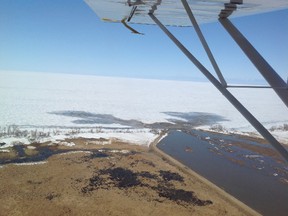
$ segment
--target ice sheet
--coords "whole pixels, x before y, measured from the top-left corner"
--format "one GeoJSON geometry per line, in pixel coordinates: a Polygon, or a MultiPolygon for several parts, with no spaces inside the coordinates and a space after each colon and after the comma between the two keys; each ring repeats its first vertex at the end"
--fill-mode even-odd
{"type": "MultiPolygon", "coordinates": [[[[141,128],[145,124],[160,122],[174,122],[192,113],[203,113],[220,116],[217,123],[229,130],[244,131],[255,131],[250,125],[238,112],[213,86],[208,83],[181,81],[172,81],[92,76],[63,74],[0,72],[1,79],[0,84],[0,131],[7,130],[7,126],[16,125],[21,128],[41,131],[48,128],[52,129],[56,128],[92,128],[96,129],[107,128],[141,128]]],[[[288,110],[271,89],[231,89],[232,93],[236,95],[245,106],[268,128],[281,125],[288,124],[288,110]]],[[[140,134],[127,134],[122,139],[138,139],[134,135],[143,141],[140,134]]],[[[204,122],[202,128],[212,127],[210,123],[204,122]]],[[[276,131],[278,136],[282,137],[286,134],[276,131]]]]}

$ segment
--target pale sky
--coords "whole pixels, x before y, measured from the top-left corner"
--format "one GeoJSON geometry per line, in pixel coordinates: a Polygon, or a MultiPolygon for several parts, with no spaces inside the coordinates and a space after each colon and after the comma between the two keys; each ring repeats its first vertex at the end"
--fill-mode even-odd
{"type": "MultiPolygon", "coordinates": [[[[206,80],[202,75],[178,49],[157,26],[133,25],[133,27],[145,35],[139,35],[131,34],[122,24],[108,23],[103,23],[82,0],[63,0],[59,1],[43,0],[1,0],[0,5],[0,71],[25,71],[58,73],[89,74],[107,76],[186,80],[202,81],[206,80]]],[[[287,80],[288,72],[288,9],[274,12],[232,19],[234,23],[252,43],[283,79],[287,80]]],[[[262,78],[254,67],[248,60],[219,23],[201,24],[203,32],[228,83],[259,83],[262,78]]],[[[212,69],[196,35],[192,28],[171,28],[170,29],[199,59],[208,69],[212,69]]]]}

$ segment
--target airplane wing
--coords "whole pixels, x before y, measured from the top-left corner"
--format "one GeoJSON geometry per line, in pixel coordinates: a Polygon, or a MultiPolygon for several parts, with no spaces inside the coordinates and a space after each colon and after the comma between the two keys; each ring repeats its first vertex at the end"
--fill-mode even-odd
{"type": "MultiPolygon", "coordinates": [[[[131,23],[144,24],[155,24],[148,15],[150,13],[154,13],[164,25],[177,26],[191,26],[191,22],[187,19],[187,15],[180,0],[84,0],[98,16],[101,20],[109,22],[120,22],[126,19],[131,23]]],[[[204,23],[217,21],[219,14],[233,12],[232,17],[244,16],[288,8],[288,0],[189,0],[187,1],[193,12],[198,23],[204,23]]]]}

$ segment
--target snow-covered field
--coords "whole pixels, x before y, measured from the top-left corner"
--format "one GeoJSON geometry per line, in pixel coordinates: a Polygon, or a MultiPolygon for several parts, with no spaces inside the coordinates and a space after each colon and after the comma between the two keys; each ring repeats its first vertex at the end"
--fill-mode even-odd
{"type": "MultiPolygon", "coordinates": [[[[41,131],[66,130],[76,128],[85,129],[109,128],[110,136],[114,136],[111,130],[130,128],[137,131],[145,124],[160,122],[190,121],[195,113],[200,116],[209,114],[214,120],[210,122],[204,121],[199,127],[208,129],[215,125],[220,125],[229,130],[235,130],[240,132],[255,131],[250,125],[226,99],[212,86],[208,83],[123,78],[89,76],[85,75],[51,74],[46,73],[2,72],[0,74],[0,132],[7,131],[9,126],[16,125],[19,130],[41,131]]],[[[231,89],[232,93],[237,96],[244,105],[268,128],[282,126],[288,123],[288,110],[271,89],[231,89]]],[[[146,132],[135,132],[134,136],[123,133],[122,138],[128,137],[129,140],[145,143],[153,137],[150,130],[142,130],[146,132]],[[146,142],[143,134],[147,136],[146,142]]],[[[274,130],[275,134],[282,139],[288,139],[288,131],[274,130]]],[[[0,141],[3,143],[7,136],[1,136],[0,141]]]]}

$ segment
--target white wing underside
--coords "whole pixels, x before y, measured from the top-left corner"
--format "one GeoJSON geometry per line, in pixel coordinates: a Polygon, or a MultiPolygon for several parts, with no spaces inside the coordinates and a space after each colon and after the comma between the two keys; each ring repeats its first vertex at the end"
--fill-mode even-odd
{"type": "MultiPolygon", "coordinates": [[[[137,8],[131,19],[130,23],[145,24],[155,24],[147,14],[152,11],[161,21],[164,25],[181,26],[191,26],[191,21],[187,19],[187,15],[180,0],[84,0],[92,9],[100,19],[110,22],[121,22],[121,20],[128,18],[131,13],[133,6],[137,6],[137,8]]],[[[217,20],[221,11],[225,8],[225,3],[237,2],[237,0],[187,0],[198,22],[203,23],[213,22],[217,20]]],[[[244,16],[267,12],[284,9],[288,9],[288,0],[243,0],[241,4],[237,4],[237,8],[230,17],[235,17],[244,16]]]]}

